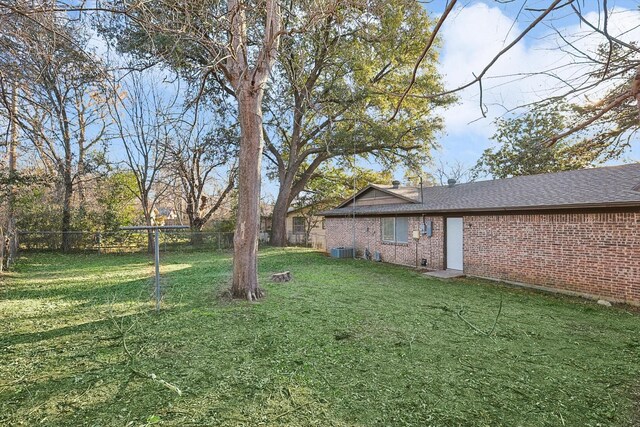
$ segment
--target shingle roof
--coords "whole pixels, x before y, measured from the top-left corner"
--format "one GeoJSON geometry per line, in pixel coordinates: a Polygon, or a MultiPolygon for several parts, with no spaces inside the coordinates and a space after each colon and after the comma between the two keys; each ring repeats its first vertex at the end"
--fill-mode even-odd
{"type": "MultiPolygon", "coordinates": [[[[414,188],[412,192],[403,188],[403,193],[418,202],[409,203],[367,206],[356,206],[355,215],[418,213],[503,211],[518,210],[578,208],[624,206],[640,206],[640,163],[632,164],[535,175],[459,184],[452,187],[446,186],[428,187],[423,190],[424,204],[420,203],[419,190],[414,188]]],[[[320,213],[326,216],[352,215],[355,210],[351,207],[345,207],[320,213]]]]}

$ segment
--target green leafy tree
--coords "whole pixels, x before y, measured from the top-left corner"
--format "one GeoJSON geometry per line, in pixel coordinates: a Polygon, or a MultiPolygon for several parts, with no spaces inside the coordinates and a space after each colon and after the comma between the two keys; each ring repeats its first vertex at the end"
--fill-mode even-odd
{"type": "Polygon", "coordinates": [[[595,149],[588,139],[576,140],[566,140],[553,144],[549,144],[549,140],[555,136],[558,129],[564,128],[569,112],[566,107],[561,105],[551,106],[541,105],[521,116],[496,121],[497,130],[492,139],[499,144],[497,149],[486,149],[472,171],[472,178],[489,175],[495,178],[502,178],[579,169],[595,165],[609,158],[602,150],[595,149]]]}
{"type": "Polygon", "coordinates": [[[138,198],[135,192],[137,187],[135,177],[133,173],[125,171],[116,171],[111,174],[99,182],[99,186],[97,190],[98,196],[98,203],[101,208],[100,223],[102,231],[117,231],[121,226],[132,225],[137,217],[140,216],[140,210],[137,205],[138,198]]]}
{"type": "MultiPolygon", "coordinates": [[[[434,107],[448,105],[453,97],[436,98],[411,97],[404,102],[396,118],[390,121],[397,104],[397,98],[411,78],[415,57],[419,55],[422,46],[431,36],[431,20],[421,4],[408,0],[376,1],[370,3],[365,13],[357,8],[341,8],[335,16],[328,17],[314,30],[283,39],[271,84],[265,100],[265,156],[271,177],[279,182],[279,190],[273,212],[272,245],[281,246],[287,244],[285,224],[288,209],[326,162],[356,155],[365,158],[375,157],[377,162],[389,168],[400,163],[411,165],[422,164],[429,160],[431,148],[435,146],[435,136],[442,127],[442,121],[434,113],[434,107]]],[[[437,56],[433,52],[423,63],[414,87],[415,93],[424,95],[442,91],[441,78],[436,69],[437,56]]]]}

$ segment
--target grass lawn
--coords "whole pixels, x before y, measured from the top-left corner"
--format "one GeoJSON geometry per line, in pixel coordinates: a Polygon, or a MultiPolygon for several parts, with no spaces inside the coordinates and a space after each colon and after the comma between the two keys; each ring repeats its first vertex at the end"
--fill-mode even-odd
{"type": "Polygon", "coordinates": [[[329,259],[318,253],[296,249],[261,251],[260,275],[268,297],[258,304],[226,301],[219,296],[230,280],[231,254],[197,253],[163,254],[163,282],[166,290],[160,315],[153,311],[150,257],[143,255],[87,255],[25,254],[12,273],[0,282],[0,425],[141,426],[263,426],[639,426],[637,402],[640,389],[640,316],[619,308],[606,308],[587,301],[525,291],[469,279],[450,282],[428,279],[409,269],[361,261],[329,259]],[[269,284],[269,273],[291,269],[294,281],[286,284],[269,284]],[[494,330],[490,333],[502,299],[502,309],[494,330]]]}

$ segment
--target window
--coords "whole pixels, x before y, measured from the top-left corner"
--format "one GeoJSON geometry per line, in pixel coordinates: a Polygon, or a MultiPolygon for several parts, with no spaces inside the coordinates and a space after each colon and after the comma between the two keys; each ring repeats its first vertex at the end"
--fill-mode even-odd
{"type": "Polygon", "coordinates": [[[305,221],[304,217],[294,217],[293,220],[293,234],[305,234],[305,221]]]}
{"type": "Polygon", "coordinates": [[[395,242],[395,218],[382,218],[382,240],[385,242],[395,242]]]}
{"type": "Polygon", "coordinates": [[[408,243],[408,218],[396,218],[395,225],[395,235],[396,239],[394,240],[398,243],[408,243]]]}
{"type": "Polygon", "coordinates": [[[381,225],[382,231],[381,233],[383,242],[400,243],[408,243],[408,218],[381,218],[381,225]]]}

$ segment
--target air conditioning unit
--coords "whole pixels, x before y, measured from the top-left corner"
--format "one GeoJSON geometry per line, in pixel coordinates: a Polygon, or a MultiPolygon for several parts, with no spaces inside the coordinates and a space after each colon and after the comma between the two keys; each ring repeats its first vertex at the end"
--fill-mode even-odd
{"type": "Polygon", "coordinates": [[[331,257],[336,258],[353,258],[354,256],[353,248],[341,247],[337,247],[335,248],[331,248],[330,255],[331,253],[331,257]]]}

